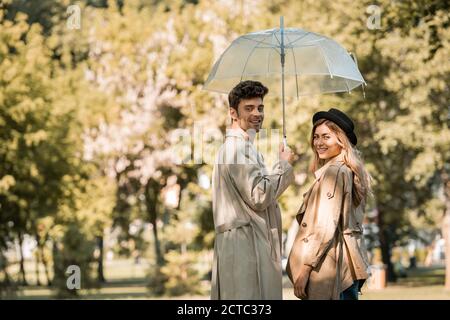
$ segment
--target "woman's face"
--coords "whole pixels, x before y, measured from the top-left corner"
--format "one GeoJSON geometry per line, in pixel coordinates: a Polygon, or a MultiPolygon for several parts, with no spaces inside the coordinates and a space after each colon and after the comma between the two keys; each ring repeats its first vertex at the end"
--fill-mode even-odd
{"type": "Polygon", "coordinates": [[[338,143],[338,139],[335,133],[331,131],[325,123],[317,126],[314,132],[313,139],[313,144],[314,148],[318,155],[320,159],[324,160],[328,160],[340,154],[342,147],[338,143]]]}

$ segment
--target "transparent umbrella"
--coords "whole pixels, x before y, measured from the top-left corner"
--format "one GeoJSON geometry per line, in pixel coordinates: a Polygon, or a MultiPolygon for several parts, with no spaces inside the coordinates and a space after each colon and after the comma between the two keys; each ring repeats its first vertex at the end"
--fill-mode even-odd
{"type": "Polygon", "coordinates": [[[342,46],[332,39],[319,34],[296,28],[284,28],[283,17],[280,17],[280,28],[266,30],[246,34],[235,39],[215,63],[204,85],[204,89],[224,93],[228,93],[238,82],[246,80],[257,80],[269,87],[269,95],[281,95],[282,99],[283,121],[283,138],[286,145],[285,108],[285,96],[297,97],[322,93],[347,92],[365,83],[354,59],[342,46]]]}

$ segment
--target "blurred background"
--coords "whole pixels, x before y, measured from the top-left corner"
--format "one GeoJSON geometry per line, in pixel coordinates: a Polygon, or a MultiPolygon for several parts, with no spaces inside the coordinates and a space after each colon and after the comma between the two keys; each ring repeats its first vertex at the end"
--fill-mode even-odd
{"type": "MultiPolygon", "coordinates": [[[[365,233],[373,274],[365,286],[361,299],[450,299],[450,265],[445,253],[449,256],[450,216],[450,89],[450,2],[434,0],[405,1],[245,0],[178,0],[174,1],[142,0],[29,1],[23,0],[0,0],[0,297],[10,299],[85,298],[94,299],[209,298],[214,233],[211,204],[211,160],[229,123],[227,96],[201,90],[213,64],[234,38],[249,32],[277,27],[282,14],[287,27],[301,28],[331,37],[355,55],[368,87],[347,93],[325,95],[289,100],[287,106],[288,142],[299,156],[295,166],[296,181],[281,198],[284,238],[284,263],[296,227],[294,217],[312,177],[307,171],[311,153],[308,144],[313,112],[336,107],[348,113],[355,121],[359,147],[374,181],[374,193],[366,212],[365,233]]],[[[269,165],[273,162],[281,135],[280,97],[266,98],[266,118],[257,141],[269,165]]],[[[294,298],[290,282],[285,278],[284,299],[294,298]]]]}

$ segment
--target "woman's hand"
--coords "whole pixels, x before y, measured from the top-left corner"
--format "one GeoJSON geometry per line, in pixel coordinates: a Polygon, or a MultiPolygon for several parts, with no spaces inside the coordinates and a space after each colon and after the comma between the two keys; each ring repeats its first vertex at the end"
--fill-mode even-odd
{"type": "Polygon", "coordinates": [[[311,266],[302,264],[300,268],[300,272],[295,282],[294,287],[294,293],[296,297],[300,299],[304,299],[307,297],[306,292],[306,288],[312,268],[311,266]]]}

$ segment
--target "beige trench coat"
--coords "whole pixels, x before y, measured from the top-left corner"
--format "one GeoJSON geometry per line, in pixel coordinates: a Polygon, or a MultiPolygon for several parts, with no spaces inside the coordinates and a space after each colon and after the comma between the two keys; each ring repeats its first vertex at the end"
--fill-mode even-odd
{"type": "Polygon", "coordinates": [[[275,164],[271,175],[267,172],[262,156],[253,145],[246,132],[242,130],[231,129],[227,131],[225,142],[220,148],[213,171],[213,212],[216,235],[214,247],[214,258],[212,272],[212,278],[211,299],[282,299],[281,240],[281,218],[280,209],[276,200],[294,179],[292,166],[287,161],[280,161],[275,164]]]}
{"type": "Polygon", "coordinates": [[[343,155],[340,154],[314,173],[316,178],[309,191],[304,194],[303,203],[296,217],[300,226],[288,258],[287,272],[290,279],[294,284],[301,265],[305,264],[313,267],[307,286],[307,299],[339,299],[339,294],[350,286],[356,280],[367,279],[369,266],[366,248],[364,243],[362,226],[363,212],[361,206],[355,207],[352,201],[352,194],[353,172],[343,163],[343,155]]]}

